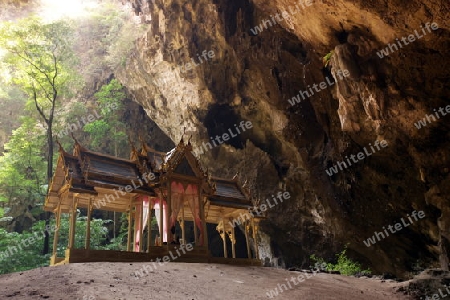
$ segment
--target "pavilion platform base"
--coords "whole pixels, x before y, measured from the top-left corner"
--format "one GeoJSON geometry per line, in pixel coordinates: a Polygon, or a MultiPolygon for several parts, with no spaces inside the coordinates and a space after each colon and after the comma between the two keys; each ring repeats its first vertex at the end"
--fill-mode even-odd
{"type": "Polygon", "coordinates": [[[150,247],[150,253],[133,252],[110,250],[96,250],[74,249],[66,249],[65,254],[65,258],[54,257],[52,256],[50,264],[52,266],[74,263],[105,262],[148,262],[152,260],[154,261],[158,258],[162,260],[164,256],[168,256],[172,262],[201,263],[213,263],[239,265],[249,265],[260,266],[262,265],[261,261],[256,259],[236,258],[230,258],[212,257],[206,247],[195,247],[190,251],[185,250],[185,253],[171,245],[170,245],[168,250],[166,246],[158,247],[150,247]]]}

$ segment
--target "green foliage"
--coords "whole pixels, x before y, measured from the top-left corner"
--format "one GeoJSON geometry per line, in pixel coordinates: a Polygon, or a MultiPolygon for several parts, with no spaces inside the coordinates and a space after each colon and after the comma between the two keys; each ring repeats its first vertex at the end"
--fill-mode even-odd
{"type": "Polygon", "coordinates": [[[93,149],[97,149],[100,150],[105,144],[105,138],[110,130],[111,128],[109,124],[105,121],[105,120],[101,119],[99,120],[95,120],[94,122],[87,124],[83,127],[83,131],[90,134],[90,144],[93,149]]]}
{"type": "MultiPolygon", "coordinates": [[[[107,239],[108,231],[106,225],[112,222],[111,220],[91,219],[91,234],[90,249],[97,250],[101,249],[105,249],[107,239]]],[[[61,220],[60,236],[58,240],[58,250],[57,248],[58,257],[64,257],[64,251],[67,247],[69,238],[69,219],[68,215],[62,215],[65,216],[61,220]]],[[[85,237],[87,222],[87,217],[77,217],[76,225],[75,238],[75,248],[84,248],[85,244],[85,237]]]]}
{"type": "Polygon", "coordinates": [[[112,79],[109,84],[103,85],[99,91],[94,95],[98,102],[101,111],[101,115],[105,117],[110,117],[116,114],[116,110],[121,110],[123,107],[123,102],[126,98],[126,95],[124,91],[124,88],[117,79],[112,79]]]}
{"type": "Polygon", "coordinates": [[[115,78],[107,84],[103,86],[95,95],[99,105],[101,119],[93,121],[92,123],[87,124],[83,127],[83,131],[89,134],[90,145],[97,151],[103,151],[116,156],[126,156],[126,153],[121,153],[120,149],[127,149],[126,125],[119,119],[120,111],[123,107],[123,102],[126,97],[123,87],[115,78]]]}
{"type": "Polygon", "coordinates": [[[318,257],[314,254],[310,256],[311,261],[317,263],[321,265],[326,264],[326,271],[339,271],[340,274],[349,276],[354,275],[370,275],[371,273],[370,269],[363,270],[361,264],[357,262],[352,261],[346,254],[347,249],[346,246],[341,253],[336,254],[337,258],[337,262],[335,264],[327,262],[322,258],[318,257]]]}
{"type": "MultiPolygon", "coordinates": [[[[78,118],[87,116],[89,100],[84,103],[66,101],[81,89],[80,79],[74,69],[76,59],[72,50],[74,41],[81,41],[76,43],[83,62],[88,62],[77,65],[84,75],[96,72],[93,82],[104,79],[115,68],[123,64],[134,46],[134,40],[143,33],[143,27],[132,22],[128,13],[119,10],[113,5],[102,6],[96,9],[83,26],[74,27],[63,20],[52,23],[43,23],[39,18],[27,18],[14,23],[10,22],[0,22],[0,118],[3,126],[8,120],[7,133],[13,132],[0,159],[0,201],[4,210],[0,208],[0,217],[13,218],[17,216],[17,209],[11,209],[14,205],[19,208],[31,206],[31,214],[38,219],[42,217],[42,206],[46,191],[46,160],[50,149],[46,137],[46,129],[55,125],[53,133],[58,132],[58,127],[76,122],[78,118]],[[64,117],[67,122],[56,122],[64,117]],[[56,121],[49,127],[54,115],[56,121]],[[66,102],[73,103],[70,107],[66,102]]],[[[120,118],[123,114],[123,102],[126,96],[123,88],[117,80],[112,80],[95,94],[101,118],[86,125],[84,129],[83,142],[88,148],[127,158],[128,154],[126,127],[120,118]]],[[[19,271],[49,264],[49,255],[42,256],[43,239],[30,245],[4,262],[0,255],[0,273],[19,271]]],[[[92,236],[91,245],[93,249],[111,249],[126,250],[126,226],[111,243],[107,243],[108,239],[108,232],[106,228],[110,221],[92,220],[91,225],[92,236]]],[[[31,236],[31,232],[10,233],[0,228],[0,254],[6,247],[16,245],[31,236]]],[[[77,221],[77,230],[75,238],[75,247],[84,246],[84,237],[86,218],[80,217],[77,221]]],[[[58,256],[64,256],[63,249],[67,246],[68,224],[66,219],[62,224],[60,241],[58,245],[58,256]]],[[[44,222],[39,221],[33,225],[31,231],[43,230],[44,222]]],[[[72,143],[70,137],[64,137],[63,145],[67,151],[72,143]]]]}
{"type": "Polygon", "coordinates": [[[70,104],[70,108],[67,113],[65,117],[66,120],[73,120],[77,119],[82,116],[86,116],[88,113],[88,109],[87,109],[85,104],[84,103],[76,102],[71,105],[70,104]]]}
{"type": "Polygon", "coordinates": [[[153,216],[151,220],[151,230],[155,229],[158,230],[159,230],[159,228],[157,220],[155,216],[153,216]]]}
{"type": "Polygon", "coordinates": [[[0,25],[0,47],[7,51],[3,60],[7,64],[13,83],[20,87],[29,96],[30,100],[27,104],[27,108],[31,111],[38,110],[48,117],[52,115],[53,104],[58,96],[63,96],[69,93],[69,87],[76,86],[73,73],[70,66],[74,64],[74,58],[72,50],[71,39],[71,29],[69,24],[64,21],[59,21],[52,23],[44,23],[38,18],[33,17],[20,20],[16,22],[5,22],[0,25]]]}
{"type": "Polygon", "coordinates": [[[310,257],[311,262],[313,262],[315,266],[321,265],[319,266],[325,266],[324,270],[325,270],[329,271],[327,270],[331,269],[332,264],[330,263],[326,263],[324,259],[315,255],[316,254],[311,254],[310,257]]]}
{"type": "Polygon", "coordinates": [[[127,231],[122,231],[116,238],[111,239],[111,243],[106,245],[102,247],[102,249],[107,250],[115,250],[126,251],[127,249],[126,243],[127,241],[127,231]]]}
{"type": "Polygon", "coordinates": [[[49,263],[50,255],[42,255],[41,252],[44,240],[44,221],[41,221],[34,224],[31,231],[25,231],[21,234],[16,232],[8,232],[2,228],[0,228],[0,274],[22,271],[43,266],[47,266],[49,263]],[[5,251],[9,254],[4,258],[5,251]]]}
{"type": "Polygon", "coordinates": [[[128,219],[127,214],[123,213],[124,214],[121,214],[120,218],[120,222],[121,226],[119,232],[126,232],[127,234],[128,230],[128,219]]]}
{"type": "Polygon", "coordinates": [[[325,69],[328,66],[334,53],[334,50],[331,50],[330,52],[323,57],[323,62],[325,69]]]}
{"type": "Polygon", "coordinates": [[[28,204],[32,205],[43,200],[44,194],[42,190],[42,185],[45,184],[46,168],[45,153],[46,149],[42,146],[45,142],[45,134],[42,128],[37,127],[34,119],[27,117],[21,118],[23,124],[16,130],[14,130],[10,140],[5,145],[5,152],[3,156],[0,156],[0,193],[1,197],[10,203],[15,200],[27,200],[28,204]]]}
{"type": "MultiPolygon", "coordinates": [[[[71,66],[74,62],[70,34],[70,26],[65,21],[59,21],[52,23],[44,23],[38,18],[32,17],[13,22],[5,22],[0,24],[0,48],[6,50],[4,61],[12,77],[12,82],[19,87],[29,97],[25,107],[39,117],[34,120],[33,125],[37,125],[39,118],[46,131],[46,174],[45,178],[48,185],[52,177],[54,156],[52,130],[55,110],[61,97],[70,94],[70,87],[76,86],[71,66]]],[[[37,190],[41,191],[39,178],[32,166],[30,159],[27,168],[22,170],[10,163],[8,171],[15,177],[20,178],[22,173],[25,180],[35,179],[37,190]]],[[[48,253],[49,241],[45,238],[44,253],[48,253]]],[[[33,199],[32,190],[28,188],[29,201],[33,199]]],[[[16,184],[9,182],[10,190],[15,189],[16,184]]],[[[28,147],[31,153],[34,148],[28,147]]]]}
{"type": "MultiPolygon", "coordinates": [[[[13,232],[8,232],[4,229],[0,227],[0,274],[22,271],[49,265],[50,255],[41,255],[44,239],[45,225],[45,221],[38,221],[32,226],[32,230],[21,233],[13,232]],[[8,252],[7,257],[3,257],[6,250],[8,252]]],[[[122,249],[114,244],[106,244],[108,230],[106,226],[112,220],[91,219],[91,249],[122,249]]],[[[58,250],[57,248],[58,257],[64,257],[64,251],[68,244],[69,221],[67,215],[61,219],[60,236],[58,242],[58,250]]],[[[84,248],[87,219],[86,217],[78,217],[76,222],[75,243],[75,248],[84,248]]],[[[55,228],[55,220],[53,219],[50,226],[50,244],[53,244],[53,228],[55,228]]]]}
{"type": "MultiPolygon", "coordinates": [[[[114,153],[113,148],[108,146],[116,141],[122,144],[126,142],[125,125],[119,122],[117,114],[123,109],[123,101],[126,97],[123,86],[114,78],[109,84],[103,85],[99,91],[94,94],[97,106],[94,111],[88,110],[85,103],[74,102],[68,106],[65,113],[60,115],[60,119],[66,120],[63,122],[58,122],[55,126],[54,132],[58,135],[58,139],[66,150],[71,147],[73,140],[69,137],[72,131],[70,127],[71,122],[77,126],[77,130],[83,131],[88,134],[88,138],[85,142],[93,149],[99,151],[109,151],[110,154],[114,153]],[[81,120],[85,119],[89,114],[93,114],[97,119],[84,125],[81,120]],[[79,129],[77,121],[80,125],[79,129]]],[[[79,139],[84,143],[84,136],[79,139]]]]}

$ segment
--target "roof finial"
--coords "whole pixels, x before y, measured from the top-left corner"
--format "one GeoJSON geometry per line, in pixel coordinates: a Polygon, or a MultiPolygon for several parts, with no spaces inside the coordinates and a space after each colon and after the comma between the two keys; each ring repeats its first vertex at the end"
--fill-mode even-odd
{"type": "Polygon", "coordinates": [[[137,149],[136,149],[134,144],[131,139],[130,135],[126,136],[128,137],[128,141],[131,147],[130,160],[133,160],[133,158],[137,159],[137,149]]]}
{"type": "Polygon", "coordinates": [[[56,137],[56,142],[59,146],[59,150],[57,151],[61,152],[65,152],[60,142],[59,141],[58,137],[56,137]]]}
{"type": "Polygon", "coordinates": [[[79,155],[77,154],[81,151],[84,151],[89,152],[89,150],[80,143],[79,142],[74,136],[72,131],[71,136],[74,141],[75,141],[74,150],[74,155],[79,155]]]}
{"type": "Polygon", "coordinates": [[[82,150],[86,150],[81,148],[83,148],[76,138],[75,139],[74,135],[72,131],[71,136],[75,143],[74,146],[73,150],[73,154],[74,156],[78,156],[82,150]]]}
{"type": "Polygon", "coordinates": [[[140,134],[139,133],[138,138],[141,143],[141,147],[142,147],[141,151],[141,155],[142,155],[146,156],[147,154],[147,146],[146,142],[145,142],[140,134]]]}
{"type": "Polygon", "coordinates": [[[74,136],[73,132],[70,133],[72,134],[70,134],[75,143],[74,146],[74,154],[77,153],[76,148],[79,148],[81,151],[81,145],[78,141],[74,136]]]}
{"type": "Polygon", "coordinates": [[[74,136],[74,135],[72,131],[71,134],[70,134],[72,138],[75,142],[76,144],[80,144],[79,143],[75,137],[74,136]]]}

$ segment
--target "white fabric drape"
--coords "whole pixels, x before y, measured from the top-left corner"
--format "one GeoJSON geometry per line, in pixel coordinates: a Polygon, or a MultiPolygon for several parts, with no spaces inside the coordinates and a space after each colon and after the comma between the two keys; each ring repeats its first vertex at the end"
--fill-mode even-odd
{"type": "Polygon", "coordinates": [[[157,220],[158,226],[159,229],[160,227],[161,222],[160,215],[160,211],[161,207],[160,203],[162,202],[163,216],[163,242],[167,242],[167,228],[166,224],[167,212],[166,204],[165,202],[160,200],[161,199],[155,199],[154,202],[155,215],[157,220]]]}
{"type": "MultiPolygon", "coordinates": [[[[141,203],[136,205],[136,219],[135,233],[134,231],[135,237],[135,245],[134,250],[135,252],[139,252],[140,237],[141,230],[143,233],[147,225],[147,223],[149,216],[149,205],[152,205],[151,204],[147,196],[145,196],[141,199],[143,199],[141,203]],[[143,214],[143,220],[141,220],[142,213],[142,209],[144,209],[143,214]]],[[[149,228],[148,232],[149,232],[150,235],[151,228],[149,228]]]]}

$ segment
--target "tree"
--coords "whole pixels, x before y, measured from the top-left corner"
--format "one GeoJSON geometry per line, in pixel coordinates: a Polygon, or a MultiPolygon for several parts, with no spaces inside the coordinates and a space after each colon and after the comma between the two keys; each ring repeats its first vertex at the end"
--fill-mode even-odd
{"type": "Polygon", "coordinates": [[[100,110],[101,119],[95,121],[84,126],[83,131],[90,134],[91,144],[96,150],[105,151],[116,156],[125,155],[124,153],[120,153],[119,149],[126,149],[127,141],[126,130],[126,126],[120,119],[121,114],[117,113],[123,108],[123,102],[126,97],[123,87],[116,79],[112,79],[108,84],[102,86],[100,90],[94,95],[98,102],[100,110]],[[109,137],[106,140],[105,137],[109,137]]]}
{"type": "Polygon", "coordinates": [[[10,139],[5,145],[5,152],[3,156],[0,156],[0,202],[4,197],[4,201],[8,201],[8,207],[13,199],[20,199],[27,205],[34,205],[37,199],[41,199],[45,194],[46,185],[45,178],[46,162],[42,147],[45,143],[45,133],[42,127],[36,126],[35,119],[28,117],[21,117],[22,124],[18,129],[14,130],[10,139]]]}
{"type": "MultiPolygon", "coordinates": [[[[53,137],[53,129],[54,114],[59,98],[69,91],[68,82],[71,78],[70,65],[73,61],[72,47],[70,43],[70,26],[63,21],[45,24],[39,18],[31,17],[14,23],[6,22],[0,25],[0,47],[7,51],[4,61],[9,65],[12,76],[12,81],[22,89],[28,96],[29,100],[27,104],[27,108],[35,107],[46,128],[46,134],[48,151],[47,158],[47,180],[49,184],[53,171],[53,156],[54,152],[53,137]]],[[[49,252],[49,238],[47,232],[43,251],[44,255],[49,252]]],[[[49,217],[46,213],[47,225],[49,217]]]]}

